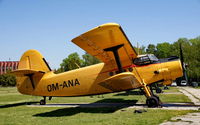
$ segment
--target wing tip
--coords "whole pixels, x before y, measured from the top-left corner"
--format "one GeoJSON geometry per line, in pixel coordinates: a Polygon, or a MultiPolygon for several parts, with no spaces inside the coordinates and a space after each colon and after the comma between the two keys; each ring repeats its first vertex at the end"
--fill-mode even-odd
{"type": "Polygon", "coordinates": [[[77,38],[83,35],[95,30],[99,28],[112,27],[122,27],[117,23],[112,22],[110,23],[106,23],[98,26],[90,30],[89,30],[86,32],[76,37],[71,40],[73,43],[77,43],[75,42],[77,38]]]}
{"type": "Polygon", "coordinates": [[[115,26],[119,27],[121,26],[117,23],[112,22],[110,23],[106,23],[99,26],[100,27],[106,27],[115,26]]]}

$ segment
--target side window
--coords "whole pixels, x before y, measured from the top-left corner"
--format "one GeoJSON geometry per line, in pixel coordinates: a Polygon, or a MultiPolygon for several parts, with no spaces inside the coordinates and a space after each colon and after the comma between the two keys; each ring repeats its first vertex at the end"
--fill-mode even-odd
{"type": "Polygon", "coordinates": [[[151,63],[151,62],[148,56],[144,56],[134,59],[133,63],[136,65],[146,65],[151,63]]]}
{"type": "Polygon", "coordinates": [[[151,63],[151,62],[148,56],[144,56],[143,58],[142,56],[142,61],[144,64],[148,64],[151,63]]]}
{"type": "Polygon", "coordinates": [[[134,64],[136,65],[140,65],[140,58],[135,58],[133,61],[134,64]]]}

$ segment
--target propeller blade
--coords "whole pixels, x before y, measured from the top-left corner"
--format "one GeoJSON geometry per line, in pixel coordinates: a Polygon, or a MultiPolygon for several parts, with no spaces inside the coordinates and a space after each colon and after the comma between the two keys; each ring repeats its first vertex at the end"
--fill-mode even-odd
{"type": "Polygon", "coordinates": [[[183,79],[187,81],[188,84],[188,79],[186,69],[186,65],[184,61],[183,51],[182,48],[182,44],[181,43],[179,44],[180,48],[180,59],[183,71],[183,75],[182,79],[183,77],[182,81],[183,79]]]}
{"type": "Polygon", "coordinates": [[[183,72],[185,70],[184,63],[184,59],[182,49],[182,44],[181,43],[179,44],[180,48],[180,58],[182,66],[183,72]]]}

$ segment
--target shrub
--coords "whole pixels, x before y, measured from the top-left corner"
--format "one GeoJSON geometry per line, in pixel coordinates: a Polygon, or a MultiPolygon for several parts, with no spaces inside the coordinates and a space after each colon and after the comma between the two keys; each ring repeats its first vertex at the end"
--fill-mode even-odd
{"type": "Polygon", "coordinates": [[[4,75],[0,75],[0,86],[6,87],[9,86],[15,86],[16,84],[16,77],[14,75],[10,74],[2,74],[4,75]]]}

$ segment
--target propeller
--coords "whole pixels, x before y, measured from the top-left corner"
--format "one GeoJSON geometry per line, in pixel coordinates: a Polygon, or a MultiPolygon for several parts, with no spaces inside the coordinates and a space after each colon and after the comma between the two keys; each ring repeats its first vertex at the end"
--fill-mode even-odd
{"type": "Polygon", "coordinates": [[[179,44],[180,50],[180,59],[182,67],[183,73],[183,75],[182,80],[186,80],[187,84],[188,82],[188,78],[186,70],[187,65],[184,61],[183,51],[182,48],[182,44],[181,43],[179,44]]]}

